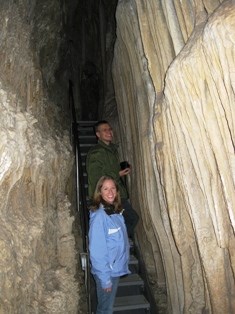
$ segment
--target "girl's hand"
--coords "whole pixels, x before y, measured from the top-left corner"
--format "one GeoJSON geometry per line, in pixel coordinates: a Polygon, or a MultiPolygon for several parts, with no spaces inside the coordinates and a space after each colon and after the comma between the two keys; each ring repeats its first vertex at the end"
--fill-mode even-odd
{"type": "Polygon", "coordinates": [[[103,289],[105,292],[111,292],[112,291],[112,287],[103,289]]]}

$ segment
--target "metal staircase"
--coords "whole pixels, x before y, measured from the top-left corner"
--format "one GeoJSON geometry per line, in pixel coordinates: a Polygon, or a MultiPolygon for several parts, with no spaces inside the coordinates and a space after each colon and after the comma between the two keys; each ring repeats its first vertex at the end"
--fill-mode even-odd
{"type": "MultiPolygon", "coordinates": [[[[129,267],[132,273],[133,274],[121,277],[114,306],[114,313],[127,314],[136,314],[153,313],[151,310],[149,301],[146,299],[145,292],[145,285],[144,281],[141,276],[140,271],[139,262],[136,256],[135,251],[135,246],[133,242],[131,246],[130,262],[129,267]]],[[[86,156],[88,151],[97,141],[93,130],[93,126],[95,123],[95,121],[80,121],[77,126],[79,141],[78,139],[79,144],[81,157],[82,161],[82,168],[86,194],[88,201],[88,185],[86,169],[86,156]]],[[[93,291],[93,299],[95,297],[93,291]]],[[[94,304],[94,300],[92,300],[94,304]]]]}

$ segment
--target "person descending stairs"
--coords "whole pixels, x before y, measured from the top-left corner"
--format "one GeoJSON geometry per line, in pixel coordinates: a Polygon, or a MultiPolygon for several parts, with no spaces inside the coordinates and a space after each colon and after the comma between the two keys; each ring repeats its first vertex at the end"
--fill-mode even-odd
{"type": "MultiPolygon", "coordinates": [[[[156,313],[152,312],[150,304],[146,297],[146,292],[145,283],[141,276],[140,272],[139,261],[136,253],[137,247],[135,241],[130,240],[130,257],[129,268],[132,274],[121,277],[118,288],[113,310],[114,313],[127,314],[133,314],[156,313]]],[[[79,121],[78,124],[78,134],[79,138],[78,140],[80,148],[80,152],[82,163],[82,167],[86,198],[87,202],[89,202],[88,191],[88,183],[86,169],[86,157],[88,152],[90,148],[96,144],[97,140],[94,134],[93,126],[95,123],[95,121],[79,121]]],[[[91,314],[95,313],[96,303],[96,298],[95,294],[94,283],[91,276],[91,281],[92,281],[90,285],[91,289],[91,314]]]]}

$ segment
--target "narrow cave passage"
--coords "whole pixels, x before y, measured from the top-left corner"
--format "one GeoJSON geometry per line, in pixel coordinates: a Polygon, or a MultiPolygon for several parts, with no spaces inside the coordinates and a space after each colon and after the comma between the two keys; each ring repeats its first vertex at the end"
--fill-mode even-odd
{"type": "Polygon", "coordinates": [[[72,77],[74,87],[75,103],[79,121],[96,121],[116,110],[116,106],[112,75],[112,65],[116,35],[116,22],[115,17],[117,0],[106,1],[88,1],[80,0],[72,18],[73,23],[70,27],[68,36],[72,36],[71,45],[72,43],[71,52],[72,68],[75,73],[72,77]]]}
{"type": "MultiPolygon", "coordinates": [[[[87,243],[86,242],[88,224],[88,220],[86,216],[87,206],[89,197],[88,192],[88,178],[86,161],[88,151],[92,149],[97,142],[94,130],[94,125],[96,120],[109,119],[113,120],[113,114],[117,112],[112,75],[112,64],[114,47],[116,36],[116,27],[115,14],[117,1],[104,3],[101,2],[93,7],[93,11],[90,7],[86,7],[87,11],[82,17],[83,37],[81,41],[83,45],[84,55],[84,61],[81,68],[80,83],[78,86],[80,98],[80,112],[78,124],[78,143],[78,164],[80,175],[78,179],[80,183],[80,210],[84,212],[81,216],[83,230],[83,243],[87,243]]],[[[132,274],[121,278],[114,307],[114,312],[124,313],[129,314],[156,313],[156,307],[144,264],[137,238],[131,242],[130,258],[130,267],[132,274]]],[[[86,285],[89,291],[88,304],[92,313],[94,312],[97,305],[97,301],[95,293],[95,283],[88,269],[85,269],[87,281],[86,285]]],[[[89,251],[85,244],[84,252],[89,251]]],[[[82,257],[86,260],[86,253],[82,257]]],[[[84,264],[89,264],[87,260],[84,264]]]]}
{"type": "MultiPolygon", "coordinates": [[[[83,314],[88,312],[87,292],[79,253],[88,253],[84,247],[80,203],[82,199],[75,187],[87,184],[84,169],[86,152],[82,152],[81,170],[77,171],[77,148],[86,150],[97,142],[89,126],[83,125],[102,119],[108,120],[112,126],[114,142],[119,145],[120,160],[131,163],[131,172],[126,181],[131,202],[140,218],[137,226],[131,267],[138,275],[138,287],[145,285],[141,293],[152,306],[152,295],[157,307],[156,313],[188,313],[235,313],[235,301],[234,183],[234,49],[235,35],[234,28],[235,12],[234,1],[202,0],[189,1],[89,0],[2,0],[0,14],[1,27],[0,46],[0,292],[0,313],[83,314]],[[80,145],[74,146],[74,140],[80,140],[80,145]],[[86,142],[88,136],[93,142],[86,142]]],[[[131,292],[124,279],[122,295],[131,292]]]]}
{"type": "MultiPolygon", "coordinates": [[[[0,313],[86,313],[94,302],[87,302],[86,274],[82,269],[80,254],[87,253],[86,240],[80,213],[88,209],[85,203],[81,209],[82,198],[74,186],[80,189],[83,178],[86,188],[85,158],[87,151],[96,141],[89,125],[100,119],[106,119],[112,123],[115,142],[120,144],[120,151],[125,149],[120,140],[121,131],[114,88],[112,69],[116,36],[116,12],[118,0],[81,0],[75,1],[53,0],[49,3],[45,0],[31,2],[25,1],[9,1],[3,0],[0,16],[3,25],[0,41],[1,64],[0,95],[1,136],[0,173],[0,195],[2,200],[0,214],[1,280],[0,313]],[[74,147],[74,139],[80,139],[80,144],[74,147]],[[78,146],[81,152],[81,160],[76,153],[78,146]],[[72,134],[76,117],[76,135],[72,134]],[[81,162],[79,169],[77,161],[81,162]],[[92,142],[87,141],[87,136],[92,142]]],[[[134,275],[123,278],[118,294],[116,308],[123,306],[121,313],[125,313],[128,301],[135,314],[150,310],[150,305],[154,304],[148,283],[140,248],[136,237],[136,243],[132,244],[130,267],[134,275]],[[122,306],[123,297],[127,298],[122,306]]],[[[120,160],[125,159],[122,151],[120,160]]]]}
{"type": "MultiPolygon", "coordinates": [[[[92,122],[102,118],[111,119],[117,123],[117,111],[112,76],[112,62],[116,33],[115,14],[117,1],[102,1],[86,0],[66,2],[54,0],[49,3],[43,0],[32,3],[4,1],[0,15],[5,24],[0,42],[2,59],[1,68],[1,137],[1,196],[2,200],[0,213],[1,227],[1,271],[3,280],[0,285],[1,292],[0,313],[86,313],[89,308],[87,301],[87,292],[84,285],[86,275],[80,264],[80,253],[87,253],[85,243],[80,213],[88,208],[79,208],[81,201],[81,194],[76,193],[75,186],[76,163],[74,163],[74,154],[71,112],[73,107],[80,134],[75,136],[82,138],[84,130],[84,121],[92,122]],[[71,105],[71,92],[69,81],[73,89],[71,105]],[[79,129],[82,124],[83,132],[79,129]]],[[[131,265],[134,275],[130,284],[133,288],[128,288],[128,280],[124,279],[119,294],[120,298],[127,295],[128,290],[132,291],[135,313],[141,313],[135,295],[140,295],[142,307],[149,309],[149,299],[145,299],[143,292],[144,282],[137,269],[137,247],[136,254],[132,256],[131,265]]],[[[83,148],[90,146],[83,138],[80,144],[81,152],[84,156],[83,148]]],[[[80,169],[77,175],[86,173],[80,169]]],[[[84,158],[81,164],[84,169],[84,158]]],[[[81,179],[77,184],[81,187],[81,179]]]]}

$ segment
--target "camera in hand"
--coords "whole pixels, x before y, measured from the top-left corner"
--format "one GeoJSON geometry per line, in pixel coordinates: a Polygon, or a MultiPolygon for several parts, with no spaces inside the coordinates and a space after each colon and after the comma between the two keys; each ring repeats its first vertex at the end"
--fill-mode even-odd
{"type": "Polygon", "coordinates": [[[120,164],[121,170],[125,170],[126,168],[130,168],[130,166],[128,162],[126,161],[122,161],[120,164]]]}

